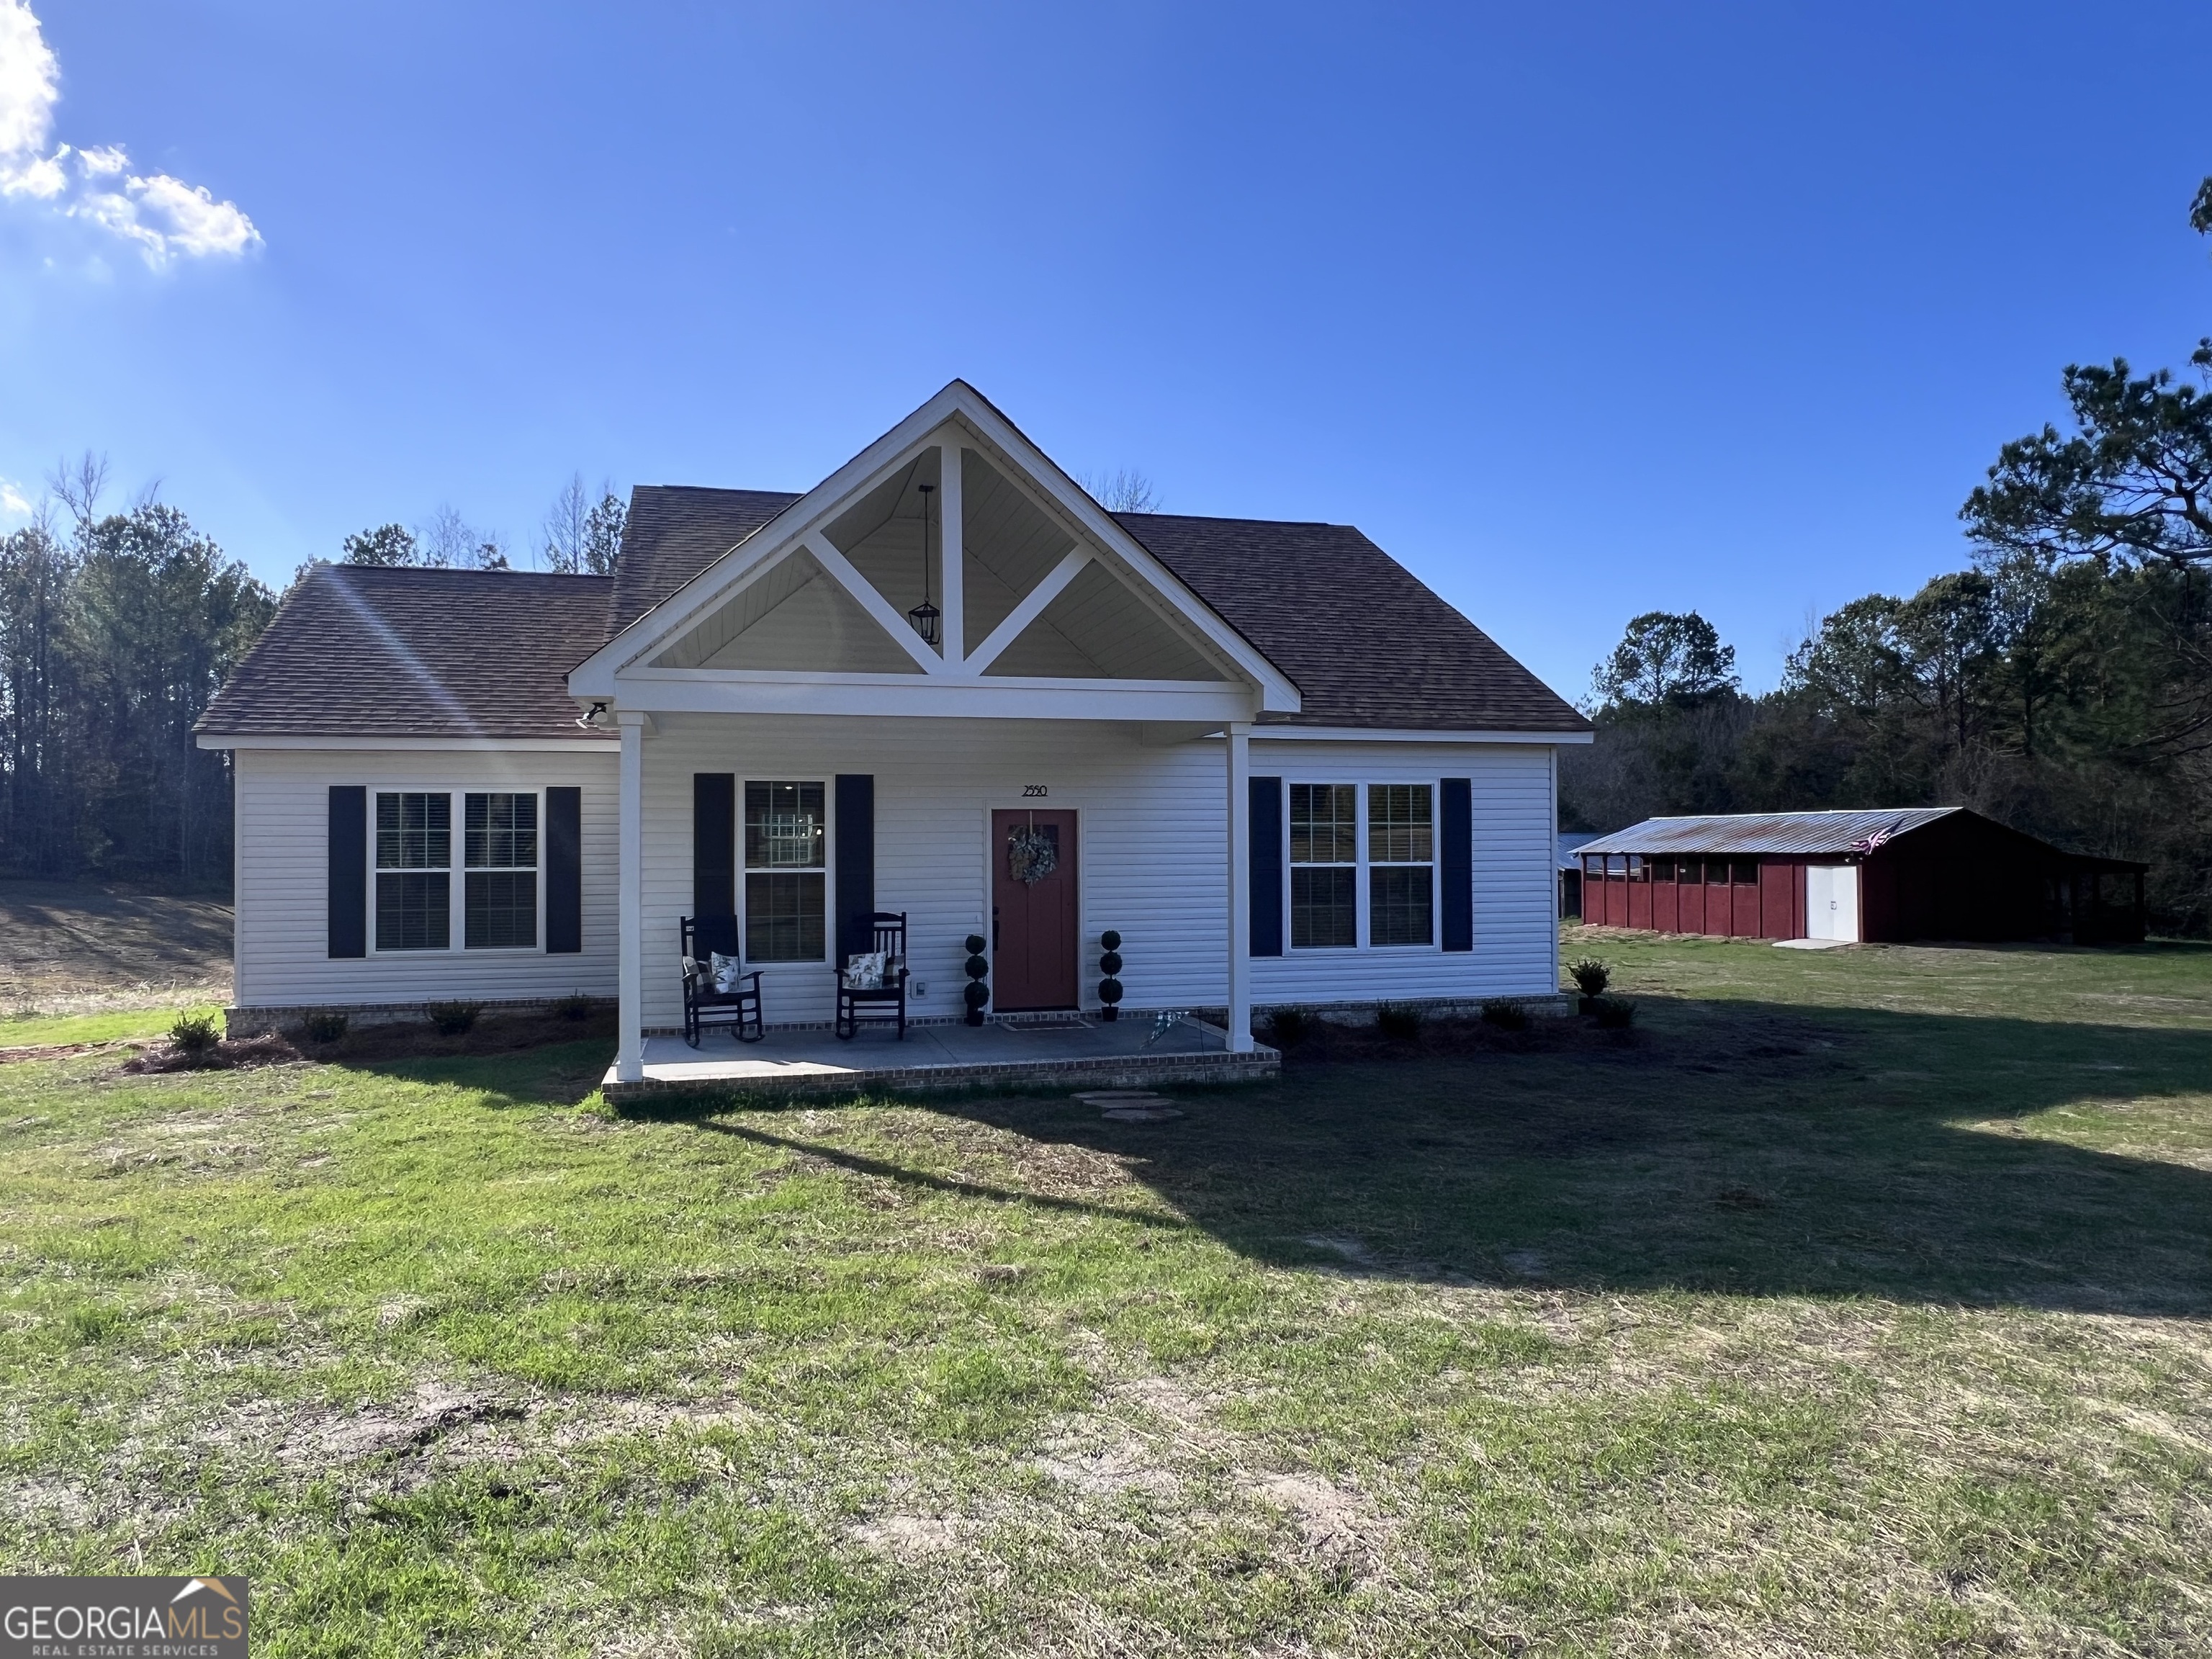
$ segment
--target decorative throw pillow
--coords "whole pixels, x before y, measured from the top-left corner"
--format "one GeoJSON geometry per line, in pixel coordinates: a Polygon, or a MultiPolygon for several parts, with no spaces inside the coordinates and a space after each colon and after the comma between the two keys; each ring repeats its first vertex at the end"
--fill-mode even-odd
{"type": "Polygon", "coordinates": [[[716,991],[723,993],[732,993],[739,989],[742,975],[742,963],[739,957],[713,951],[710,963],[711,975],[716,991]]]}
{"type": "Polygon", "coordinates": [[[866,952],[851,954],[848,959],[846,982],[848,988],[857,990],[877,990],[882,988],[885,958],[884,952],[866,952]]]}

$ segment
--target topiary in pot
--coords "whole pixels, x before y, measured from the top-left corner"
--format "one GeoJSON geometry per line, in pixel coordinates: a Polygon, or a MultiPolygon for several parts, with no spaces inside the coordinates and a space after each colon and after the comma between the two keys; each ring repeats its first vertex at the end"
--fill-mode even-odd
{"type": "Polygon", "coordinates": [[[963,995],[966,1011],[966,1023],[973,1027],[984,1024],[984,1011],[989,1002],[989,993],[986,981],[989,969],[988,960],[983,954],[987,941],[981,934],[970,934],[964,939],[964,948],[969,952],[963,967],[969,981],[963,988],[963,995]]]}
{"type": "Polygon", "coordinates": [[[1102,953],[1099,963],[1102,977],[1098,988],[1102,1019],[1109,1023],[1118,1019],[1118,1005],[1126,994],[1117,976],[1124,965],[1120,951],[1121,934],[1109,929],[1101,935],[1102,953]]]}

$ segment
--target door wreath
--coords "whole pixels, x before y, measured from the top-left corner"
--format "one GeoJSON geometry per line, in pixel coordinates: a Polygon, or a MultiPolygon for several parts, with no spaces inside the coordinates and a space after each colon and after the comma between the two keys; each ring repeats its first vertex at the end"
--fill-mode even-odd
{"type": "Polygon", "coordinates": [[[1058,865],[1056,841],[1033,825],[1012,828],[1007,837],[1007,862],[1010,877],[1029,886],[1051,875],[1058,865]]]}

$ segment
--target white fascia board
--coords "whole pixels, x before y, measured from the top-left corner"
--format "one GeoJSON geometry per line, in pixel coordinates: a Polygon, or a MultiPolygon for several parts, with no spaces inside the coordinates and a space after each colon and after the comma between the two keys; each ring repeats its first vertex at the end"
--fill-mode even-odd
{"type": "Polygon", "coordinates": [[[956,380],[757,531],[616,635],[568,675],[568,691],[575,697],[617,699],[617,675],[628,681],[635,664],[680,632],[690,621],[816,532],[954,421],[985,450],[997,449],[1018,476],[1045,492],[1061,517],[1135,574],[1144,596],[1171,609],[1174,617],[1260,688],[1259,707],[1268,712],[1297,713],[1302,705],[1295,685],[1089,498],[1060,468],[963,381],[956,380]]]}
{"type": "Polygon", "coordinates": [[[1594,741],[1594,733],[1496,730],[1449,731],[1394,728],[1349,728],[1312,726],[1283,726],[1256,725],[1251,737],[1255,743],[1285,741],[1357,743],[1509,744],[1555,745],[1587,745],[1594,741]]]}
{"type": "Polygon", "coordinates": [[[1173,605],[1178,617],[1259,685],[1262,693],[1260,707],[1267,712],[1297,713],[1302,706],[1299,691],[1288,678],[1107,514],[1048,457],[963,382],[956,380],[946,391],[958,390],[970,396],[957,410],[963,424],[1050,493],[1062,514],[1091,539],[1127,566],[1150,589],[1173,605]]]}
{"type": "Polygon", "coordinates": [[[198,736],[197,746],[208,750],[363,750],[407,752],[500,752],[614,754],[619,751],[619,740],[611,738],[460,738],[337,735],[228,735],[208,733],[198,736]]]}
{"type": "Polygon", "coordinates": [[[624,677],[623,706],[669,713],[807,714],[1108,721],[1204,721],[1217,728],[1225,720],[1249,720],[1254,694],[1249,686],[1224,683],[1162,681],[1097,682],[1004,678],[963,679],[921,675],[819,675],[733,671],[641,671],[624,677]]]}
{"type": "Polygon", "coordinates": [[[582,702],[612,700],[617,696],[616,675],[669,644],[705,611],[803,548],[803,534],[784,534],[782,515],[725,553],[677,592],[642,615],[567,675],[569,695],[582,702]],[[709,573],[720,571],[725,580],[712,585],[702,581],[709,573]]]}
{"type": "Polygon", "coordinates": [[[787,554],[856,497],[878,483],[912,449],[921,446],[954,414],[968,388],[956,380],[807,492],[755,534],[715,560],[676,591],[626,627],[569,675],[572,696],[613,697],[615,673],[646,655],[681,630],[687,620],[720,599],[770,558],[787,554]],[[729,562],[734,555],[746,555],[734,566],[729,562]]]}

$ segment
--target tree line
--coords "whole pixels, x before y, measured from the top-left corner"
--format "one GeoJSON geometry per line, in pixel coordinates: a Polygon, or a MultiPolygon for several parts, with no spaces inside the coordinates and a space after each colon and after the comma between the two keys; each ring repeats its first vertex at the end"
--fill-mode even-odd
{"type": "Polygon", "coordinates": [[[227,755],[198,748],[191,728],[233,666],[275,613],[276,596],[173,507],[147,495],[115,512],[104,511],[105,465],[89,458],[52,480],[52,492],[32,522],[0,539],[0,867],[19,873],[73,875],[94,871],[191,888],[227,887],[231,875],[231,788],[227,755]]]}
{"type": "MultiPolygon", "coordinates": [[[[1758,697],[1742,693],[1731,649],[1697,612],[1639,615],[1593,677],[1594,745],[1561,755],[1562,828],[1610,830],[1653,815],[1960,804],[2079,851],[2148,860],[2154,926],[2201,934],[2212,926],[2212,395],[2163,369],[2141,375],[2118,361],[2064,370],[2072,431],[2049,427],[2008,444],[1960,511],[1972,553],[1966,568],[1936,576],[1911,596],[1865,595],[1825,617],[1787,661],[1780,686],[1758,697]]],[[[2191,204],[2193,228],[2212,234],[2212,178],[2191,204]]],[[[2191,358],[2199,378],[2212,378],[2212,337],[2191,358]]]]}
{"type": "MultiPolygon", "coordinates": [[[[30,523],[0,538],[0,872],[17,875],[114,877],[186,890],[227,890],[233,849],[231,769],[228,752],[198,749],[191,727],[235,665],[276,612],[278,596],[151,490],[110,511],[106,463],[90,455],[54,473],[30,523]]],[[[472,528],[450,507],[418,526],[386,524],[344,538],[338,558],[361,563],[510,568],[500,537],[472,528]]],[[[611,485],[592,495],[577,474],[562,490],[543,523],[537,554],[546,568],[571,574],[610,572],[621,541],[625,510],[611,485]]]]}

